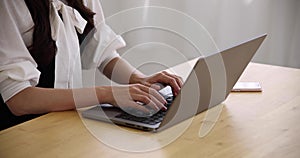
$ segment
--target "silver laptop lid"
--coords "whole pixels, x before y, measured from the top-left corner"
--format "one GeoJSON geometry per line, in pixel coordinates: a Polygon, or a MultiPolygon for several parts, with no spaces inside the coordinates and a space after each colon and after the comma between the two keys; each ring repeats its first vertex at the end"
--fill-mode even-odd
{"type": "Polygon", "coordinates": [[[207,57],[201,58],[197,61],[191,73],[187,79],[185,83],[180,92],[173,102],[159,128],[161,130],[170,127],[199,113],[207,109],[217,105],[224,101],[248,64],[266,37],[267,35],[265,34],[258,37],[233,47],[207,57]]]}

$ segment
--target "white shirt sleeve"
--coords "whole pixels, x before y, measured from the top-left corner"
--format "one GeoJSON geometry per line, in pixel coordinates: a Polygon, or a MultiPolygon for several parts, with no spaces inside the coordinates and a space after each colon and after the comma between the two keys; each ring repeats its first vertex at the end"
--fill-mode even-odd
{"type": "Polygon", "coordinates": [[[84,0],[85,5],[89,8],[94,12],[97,14],[94,17],[95,29],[92,35],[88,35],[84,42],[81,45],[82,54],[81,56],[82,64],[83,68],[87,69],[99,67],[99,69],[102,73],[106,65],[110,61],[114,58],[119,56],[119,54],[115,51],[118,49],[125,46],[126,45],[123,39],[120,35],[116,35],[114,31],[107,25],[106,26],[105,22],[101,5],[99,0],[84,0]]]}
{"type": "Polygon", "coordinates": [[[37,69],[37,64],[31,56],[26,46],[24,39],[31,36],[26,35],[33,26],[33,24],[30,13],[25,4],[24,1],[1,0],[0,3],[0,29],[0,70],[0,92],[4,101],[5,102],[19,92],[28,87],[37,85],[39,79],[40,73],[37,69]]]}

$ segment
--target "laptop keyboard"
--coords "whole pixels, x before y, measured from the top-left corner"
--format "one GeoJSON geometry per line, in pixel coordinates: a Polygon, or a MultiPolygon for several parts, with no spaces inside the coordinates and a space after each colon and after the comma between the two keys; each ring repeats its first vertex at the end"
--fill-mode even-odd
{"type": "MultiPolygon", "coordinates": [[[[143,123],[151,125],[154,125],[162,121],[166,113],[166,111],[161,110],[159,111],[153,115],[148,117],[138,117],[125,112],[116,116],[116,118],[120,118],[132,121],[143,123]]],[[[173,101],[173,96],[164,96],[167,102],[166,107],[169,108],[169,107],[173,101]]]]}

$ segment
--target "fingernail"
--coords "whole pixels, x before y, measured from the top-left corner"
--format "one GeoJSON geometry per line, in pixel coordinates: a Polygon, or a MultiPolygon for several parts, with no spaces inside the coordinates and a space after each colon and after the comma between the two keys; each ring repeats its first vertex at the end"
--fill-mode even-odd
{"type": "Polygon", "coordinates": [[[163,110],[166,111],[168,110],[166,109],[168,109],[165,105],[163,110]]]}

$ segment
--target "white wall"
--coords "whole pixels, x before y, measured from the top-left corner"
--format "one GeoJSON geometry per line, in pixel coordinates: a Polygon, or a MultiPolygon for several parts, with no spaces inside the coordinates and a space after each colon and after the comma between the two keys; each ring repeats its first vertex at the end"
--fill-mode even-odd
{"type": "MultiPolygon", "coordinates": [[[[103,9],[108,22],[118,33],[122,33],[123,28],[138,21],[140,16],[149,21],[155,16],[157,21],[163,23],[170,23],[170,25],[176,24],[177,30],[175,31],[184,32],[188,34],[194,31],[194,35],[189,36],[189,40],[203,43],[200,54],[205,54],[209,51],[215,50],[210,45],[204,42],[210,38],[204,36],[202,41],[197,41],[197,29],[200,28],[189,21],[177,21],[181,18],[167,19],[161,12],[153,10],[137,10],[135,14],[129,18],[123,18],[116,16],[110,19],[108,18],[127,9],[144,6],[159,6],[174,9],[184,13],[192,17],[206,28],[216,43],[218,48],[224,49],[243,41],[261,34],[267,33],[268,37],[255,56],[253,61],[263,63],[300,68],[300,0],[101,0],[103,9]]],[[[122,34],[128,44],[128,47],[120,50],[121,54],[136,66],[144,65],[145,69],[150,73],[161,69],[166,66],[170,66],[184,61],[182,54],[188,59],[198,56],[199,52],[185,39],[173,32],[157,29],[145,28],[130,31],[122,34]],[[173,54],[175,60],[171,61],[156,57],[159,55],[164,56],[173,54]],[[153,68],[154,64],[146,61],[150,59],[153,62],[162,62],[167,65],[157,65],[153,68]]]]}

